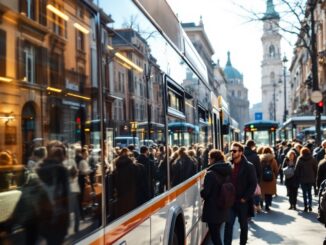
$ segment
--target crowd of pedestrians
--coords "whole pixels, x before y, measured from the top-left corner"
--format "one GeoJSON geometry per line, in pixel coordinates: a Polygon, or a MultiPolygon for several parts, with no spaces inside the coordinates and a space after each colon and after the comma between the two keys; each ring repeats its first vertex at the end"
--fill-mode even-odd
{"type": "MultiPolygon", "coordinates": [[[[267,146],[256,147],[254,140],[248,140],[245,145],[235,142],[222,151],[216,149],[210,144],[205,148],[200,145],[167,147],[163,145],[153,146],[142,146],[138,149],[131,145],[124,148],[105,148],[102,153],[94,150],[92,145],[68,144],[55,140],[50,142],[45,146],[36,146],[28,160],[22,192],[13,214],[7,222],[1,224],[2,228],[9,231],[17,225],[24,227],[29,244],[34,244],[42,237],[49,244],[61,244],[67,235],[70,224],[74,233],[79,233],[81,222],[88,218],[87,206],[96,206],[99,212],[101,199],[97,196],[98,176],[103,174],[106,183],[107,219],[111,222],[172,187],[178,185],[203,169],[207,169],[201,193],[204,203],[203,208],[202,221],[207,223],[214,244],[232,245],[233,229],[236,218],[240,225],[240,244],[246,244],[248,239],[248,223],[253,216],[264,209],[266,214],[271,212],[273,197],[277,195],[277,177],[286,186],[290,209],[297,210],[298,187],[302,188],[304,208],[303,212],[312,212],[312,195],[316,194],[326,176],[325,140],[319,147],[314,148],[311,143],[303,144],[297,141],[289,142],[283,141],[274,148],[267,146]],[[234,202],[231,207],[216,207],[217,200],[226,181],[234,186],[234,202]],[[222,232],[222,223],[226,224],[222,232]],[[104,163],[99,162],[104,158],[104,163]]],[[[1,189],[8,188],[5,178],[1,178],[1,189]]],[[[0,153],[0,159],[8,159],[9,153],[0,153]]]]}
{"type": "Polygon", "coordinates": [[[220,151],[214,149],[209,152],[210,159],[201,194],[204,201],[202,221],[207,223],[209,228],[213,244],[221,244],[228,245],[232,243],[233,227],[236,217],[240,226],[240,244],[246,244],[248,237],[248,222],[257,213],[262,213],[263,209],[265,214],[272,212],[273,202],[272,204],[273,197],[277,196],[277,178],[279,178],[280,184],[285,184],[287,190],[287,194],[290,210],[299,210],[297,203],[299,186],[302,190],[303,202],[302,212],[309,212],[318,207],[313,207],[312,196],[317,194],[321,184],[326,178],[326,157],[325,153],[326,145],[325,139],[320,146],[314,147],[313,142],[283,141],[278,144],[274,147],[268,146],[261,146],[257,148],[253,140],[248,140],[244,146],[240,143],[234,142],[231,146],[225,157],[220,151]],[[231,180],[235,188],[235,201],[232,207],[226,210],[220,209],[213,205],[217,195],[221,195],[221,183],[214,179],[214,175],[230,175],[231,180]],[[221,231],[222,223],[225,223],[225,229],[221,231]],[[223,243],[221,236],[224,231],[224,236],[223,243]],[[231,166],[231,173],[228,172],[229,166],[231,166]],[[216,157],[218,151],[220,158],[216,157]]]}

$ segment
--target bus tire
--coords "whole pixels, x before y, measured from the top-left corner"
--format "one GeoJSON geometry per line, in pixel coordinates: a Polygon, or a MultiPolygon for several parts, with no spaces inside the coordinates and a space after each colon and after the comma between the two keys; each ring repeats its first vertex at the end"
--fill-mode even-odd
{"type": "Polygon", "coordinates": [[[179,245],[179,239],[178,234],[176,230],[174,230],[172,240],[172,244],[170,245],[179,245]]]}
{"type": "Polygon", "coordinates": [[[171,208],[170,216],[168,220],[169,224],[168,226],[169,228],[167,231],[166,235],[166,239],[163,240],[167,241],[163,243],[166,245],[182,245],[184,244],[185,234],[185,225],[184,218],[181,207],[178,206],[176,207],[171,208]]]}

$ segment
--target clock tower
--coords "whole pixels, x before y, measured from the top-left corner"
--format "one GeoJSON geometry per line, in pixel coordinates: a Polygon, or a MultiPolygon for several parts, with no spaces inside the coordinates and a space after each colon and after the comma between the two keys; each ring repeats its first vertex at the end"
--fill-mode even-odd
{"type": "Polygon", "coordinates": [[[262,105],[263,119],[270,120],[274,120],[282,123],[282,116],[283,112],[282,108],[283,102],[283,98],[282,94],[283,90],[280,82],[279,82],[282,77],[281,42],[282,37],[279,32],[279,24],[280,18],[279,14],[275,10],[273,0],[267,0],[267,7],[263,17],[261,20],[263,21],[263,34],[261,38],[263,49],[263,57],[261,65],[262,77],[261,85],[262,93],[262,105]]]}

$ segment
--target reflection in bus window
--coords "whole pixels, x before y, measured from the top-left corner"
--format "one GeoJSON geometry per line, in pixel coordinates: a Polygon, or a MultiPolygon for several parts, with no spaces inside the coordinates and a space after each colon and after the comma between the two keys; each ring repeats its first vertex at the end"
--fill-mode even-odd
{"type": "MultiPolygon", "coordinates": [[[[0,202],[0,243],[16,244],[37,243],[73,244],[95,232],[129,218],[136,209],[142,210],[161,198],[169,198],[171,188],[187,181],[208,164],[208,151],[212,148],[212,142],[220,142],[219,133],[213,134],[211,116],[210,91],[207,85],[207,74],[201,74],[186,60],[133,2],[128,0],[114,1],[46,1],[42,0],[24,1],[13,0],[0,3],[0,118],[0,199],[6,201],[0,202]]],[[[191,210],[200,210],[199,201],[194,199],[188,206],[185,225],[196,221],[201,215],[191,210]]],[[[148,243],[148,233],[143,239],[142,245],[148,243]]],[[[198,190],[199,174],[193,192],[198,190]]],[[[163,235],[164,225],[157,230],[163,235]]],[[[196,55],[196,64],[202,63],[196,55]]],[[[200,197],[192,194],[187,196],[200,197]]]]}
{"type": "Polygon", "coordinates": [[[90,53],[97,48],[94,45],[94,16],[92,10],[79,1],[73,3],[60,0],[53,2],[35,0],[33,1],[1,1],[0,6],[1,17],[0,30],[0,104],[5,105],[0,108],[0,196],[8,201],[1,203],[0,225],[6,229],[0,239],[0,243],[18,244],[42,242],[47,241],[54,244],[71,243],[81,238],[85,233],[93,230],[101,225],[102,174],[100,157],[94,146],[94,140],[92,129],[86,127],[87,121],[100,118],[99,109],[92,105],[98,105],[98,82],[95,71],[91,69],[91,64],[95,63],[96,57],[90,53]],[[83,9],[83,15],[76,16],[77,5],[83,9]]]}

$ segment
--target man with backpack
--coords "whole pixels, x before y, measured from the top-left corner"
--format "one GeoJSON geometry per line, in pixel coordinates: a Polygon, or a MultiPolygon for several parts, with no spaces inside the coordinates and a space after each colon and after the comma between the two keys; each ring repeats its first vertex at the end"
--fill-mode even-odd
{"type": "Polygon", "coordinates": [[[240,245],[243,245],[247,243],[248,235],[248,216],[249,206],[252,201],[253,196],[256,188],[257,182],[256,172],[254,165],[247,161],[243,153],[244,150],[243,145],[235,141],[231,146],[230,150],[231,154],[232,169],[231,180],[235,187],[236,195],[235,202],[230,211],[230,216],[226,223],[225,228],[224,241],[224,245],[231,245],[232,243],[233,228],[236,216],[240,224],[240,245]]]}

